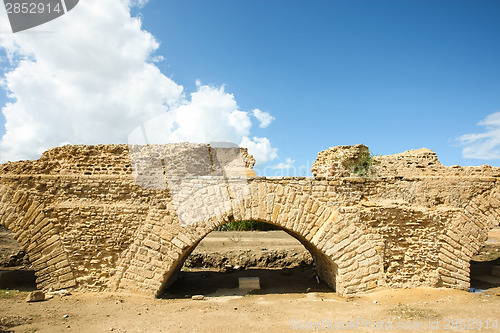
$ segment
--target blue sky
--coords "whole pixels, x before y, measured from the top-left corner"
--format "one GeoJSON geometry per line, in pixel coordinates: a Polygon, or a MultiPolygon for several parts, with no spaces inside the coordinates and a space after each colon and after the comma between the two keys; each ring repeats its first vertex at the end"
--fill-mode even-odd
{"type": "MultiPolygon", "coordinates": [[[[392,154],[423,147],[436,151],[443,165],[475,165],[486,164],[500,166],[500,121],[495,116],[500,107],[500,1],[384,0],[314,1],[296,0],[250,1],[228,0],[150,0],[141,7],[132,7],[131,15],[140,17],[143,29],[153,35],[160,46],[148,57],[162,56],[165,60],[153,63],[161,73],[183,88],[186,96],[205,85],[214,89],[223,86],[225,94],[232,94],[239,109],[249,113],[254,122],[246,136],[267,138],[277,152],[277,156],[258,167],[269,175],[274,173],[303,175],[308,173],[298,167],[312,164],[319,151],[338,145],[364,143],[376,154],[392,154]],[[268,127],[261,128],[251,115],[252,109],[259,109],[275,117],[268,127]],[[293,161],[295,169],[286,171],[270,167],[293,161]],[[457,140],[465,134],[476,134],[473,144],[457,140]],[[489,117],[488,126],[477,125],[489,117]]],[[[18,65],[7,62],[4,50],[3,73],[9,72],[18,65]]],[[[8,100],[2,95],[0,105],[4,106],[8,100]]],[[[5,117],[0,126],[4,131],[5,117]]],[[[79,10],[77,6],[68,16],[79,10]]]]}

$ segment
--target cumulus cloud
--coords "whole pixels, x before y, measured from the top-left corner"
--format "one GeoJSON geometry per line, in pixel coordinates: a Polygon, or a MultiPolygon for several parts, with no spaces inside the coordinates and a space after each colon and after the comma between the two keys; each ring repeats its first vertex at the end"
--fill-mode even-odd
{"type": "Polygon", "coordinates": [[[286,158],[285,162],[281,162],[277,164],[272,166],[271,169],[276,170],[287,170],[292,168],[295,161],[290,158],[286,158]]]}
{"type": "MultiPolygon", "coordinates": [[[[239,109],[234,96],[226,92],[223,87],[213,87],[197,82],[197,90],[186,97],[182,87],[159,71],[154,62],[163,60],[163,56],[154,54],[160,44],[149,32],[142,30],[140,18],[130,16],[130,6],[144,6],[148,0],[84,0],[70,12],[55,20],[26,32],[11,34],[0,34],[0,47],[4,49],[13,69],[7,72],[0,83],[12,100],[2,108],[6,120],[5,133],[0,142],[0,161],[37,158],[45,149],[67,143],[78,144],[123,143],[143,140],[137,134],[138,125],[149,136],[147,141],[159,143],[185,141],[203,142],[218,141],[229,141],[247,146],[260,164],[276,158],[277,154],[267,138],[250,138],[252,123],[249,113],[239,109]]],[[[5,12],[0,12],[0,31],[10,30],[5,12]]]]}
{"type": "Polygon", "coordinates": [[[223,86],[219,87],[204,85],[197,80],[197,91],[190,94],[190,100],[185,100],[179,106],[148,121],[135,128],[130,135],[128,142],[132,144],[187,142],[207,143],[214,142],[231,142],[247,148],[255,158],[257,163],[261,164],[277,158],[277,149],[272,147],[270,142],[267,138],[255,137],[250,138],[252,124],[249,113],[240,110],[233,95],[226,92],[223,86]]]}
{"type": "Polygon", "coordinates": [[[259,137],[255,137],[250,138],[245,136],[241,141],[240,146],[248,148],[249,152],[253,155],[257,162],[261,163],[265,163],[274,159],[278,157],[276,148],[272,148],[270,141],[266,138],[259,137]]]}
{"type": "Polygon", "coordinates": [[[467,134],[460,136],[457,140],[460,144],[464,146],[462,153],[463,157],[477,159],[500,159],[500,112],[496,112],[488,116],[477,124],[485,127],[485,132],[474,134],[467,134]]]}
{"type": "Polygon", "coordinates": [[[190,101],[186,100],[180,105],[172,110],[152,119],[137,127],[130,135],[128,143],[135,144],[181,142],[186,141],[199,143],[229,141],[237,144],[241,142],[242,138],[249,135],[252,124],[248,112],[240,111],[233,95],[225,92],[224,87],[213,87],[199,84],[197,91],[190,95],[190,101]]]}
{"type": "Polygon", "coordinates": [[[258,120],[260,124],[260,128],[264,128],[268,127],[273,120],[275,120],[275,118],[268,113],[260,110],[261,109],[254,109],[253,112],[253,116],[258,120]]]}
{"type": "MultiPolygon", "coordinates": [[[[6,119],[6,133],[0,142],[1,161],[36,157],[47,148],[69,142],[93,144],[101,143],[124,142],[128,134],[136,125],[178,104],[182,97],[183,88],[161,73],[148,59],[159,45],[152,35],[142,30],[140,19],[131,17],[127,1],[113,0],[88,0],[80,2],[75,9],[60,18],[27,32],[0,35],[0,44],[7,52],[16,69],[5,74],[4,87],[14,101],[6,104],[2,110],[6,119]]],[[[8,32],[7,20],[3,19],[0,29],[8,32]]]]}

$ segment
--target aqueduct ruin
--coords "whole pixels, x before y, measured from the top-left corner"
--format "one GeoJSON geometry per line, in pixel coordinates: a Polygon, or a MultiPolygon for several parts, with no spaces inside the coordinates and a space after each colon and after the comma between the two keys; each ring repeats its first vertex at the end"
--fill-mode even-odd
{"type": "Polygon", "coordinates": [[[66,146],[47,150],[38,161],[11,162],[0,165],[0,223],[15,233],[15,237],[28,254],[36,272],[38,287],[44,289],[73,288],[84,291],[130,290],[157,296],[174,280],[184,261],[200,241],[218,226],[232,221],[255,220],[274,224],[298,239],[312,254],[320,277],[341,295],[355,294],[383,287],[406,287],[427,286],[469,289],[469,262],[486,241],[488,231],[500,223],[500,168],[443,166],[432,151],[423,149],[392,155],[375,157],[368,173],[356,177],[356,164],[367,148],[361,145],[335,147],[320,153],[312,168],[313,177],[292,177],[270,178],[258,177],[252,172],[253,158],[240,148],[215,148],[205,144],[130,146],[124,145],[66,146]]]}

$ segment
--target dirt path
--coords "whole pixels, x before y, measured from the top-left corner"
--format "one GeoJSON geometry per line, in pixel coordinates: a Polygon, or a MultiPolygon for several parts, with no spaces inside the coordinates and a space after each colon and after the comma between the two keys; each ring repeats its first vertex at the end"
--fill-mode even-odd
{"type": "Polygon", "coordinates": [[[462,332],[479,331],[479,319],[482,325],[482,332],[499,332],[496,328],[485,329],[487,320],[489,326],[495,325],[500,317],[500,297],[449,290],[420,288],[413,290],[386,290],[351,299],[342,298],[333,293],[272,294],[261,295],[209,297],[205,300],[197,301],[185,299],[153,299],[127,294],[78,294],[37,303],[26,303],[22,292],[11,298],[0,298],[0,316],[4,322],[9,321],[19,325],[14,328],[15,332],[216,332],[278,332],[313,331],[306,328],[318,321],[325,330],[330,323],[346,323],[352,332],[366,332],[389,331],[372,328],[369,323],[381,323],[405,326],[410,329],[394,330],[401,332],[431,331],[436,332],[462,332]],[[471,330],[450,330],[453,319],[467,319],[471,330]],[[429,321],[440,329],[428,330],[429,321]]]}
{"type": "Polygon", "coordinates": [[[246,249],[255,250],[267,249],[270,250],[293,250],[299,252],[305,249],[303,245],[296,239],[292,237],[283,231],[277,230],[278,231],[254,232],[251,231],[247,232],[230,231],[218,232],[213,232],[207,235],[200,243],[193,253],[204,252],[225,251],[246,249]]]}

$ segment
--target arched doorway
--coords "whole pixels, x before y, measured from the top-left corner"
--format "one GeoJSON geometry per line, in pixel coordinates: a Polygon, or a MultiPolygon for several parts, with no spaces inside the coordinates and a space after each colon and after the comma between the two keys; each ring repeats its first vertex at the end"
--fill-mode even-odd
{"type": "Polygon", "coordinates": [[[12,289],[31,290],[36,289],[36,279],[35,272],[32,265],[29,260],[29,256],[18,242],[14,239],[14,233],[5,227],[0,225],[0,289],[12,289]]]}
{"type": "MultiPolygon", "coordinates": [[[[171,280],[165,283],[164,290],[160,292],[160,297],[169,298],[191,297],[193,295],[241,295],[249,292],[262,294],[271,293],[294,293],[334,291],[327,283],[320,278],[318,269],[326,260],[318,249],[294,232],[272,224],[254,221],[229,222],[217,228],[208,234],[190,250],[190,254],[178,263],[176,274],[171,276],[171,280]],[[257,283],[258,288],[243,286],[241,281],[250,279],[253,284],[257,283]]],[[[330,275],[337,274],[337,266],[333,264],[330,275]]]]}
{"type": "Polygon", "coordinates": [[[472,292],[487,292],[496,294],[500,292],[500,228],[497,227],[490,230],[488,234],[488,238],[480,250],[478,254],[474,255],[470,263],[470,284],[472,292]]]}
{"type": "MultiPolygon", "coordinates": [[[[332,259],[316,247],[313,243],[309,241],[303,236],[296,231],[288,229],[279,224],[261,219],[254,221],[275,226],[277,229],[281,230],[295,239],[310,253],[314,264],[314,272],[317,277],[318,275],[316,282],[321,281],[332,289],[337,291],[337,281],[338,267],[332,259]]],[[[214,226],[209,230],[206,231],[203,236],[198,239],[190,246],[185,249],[171,268],[171,270],[164,275],[164,280],[156,295],[157,297],[163,294],[180,276],[181,270],[185,262],[207,235],[211,233],[219,227],[227,223],[236,221],[231,220],[214,226]]],[[[185,230],[188,232],[189,228],[185,230]]]]}

